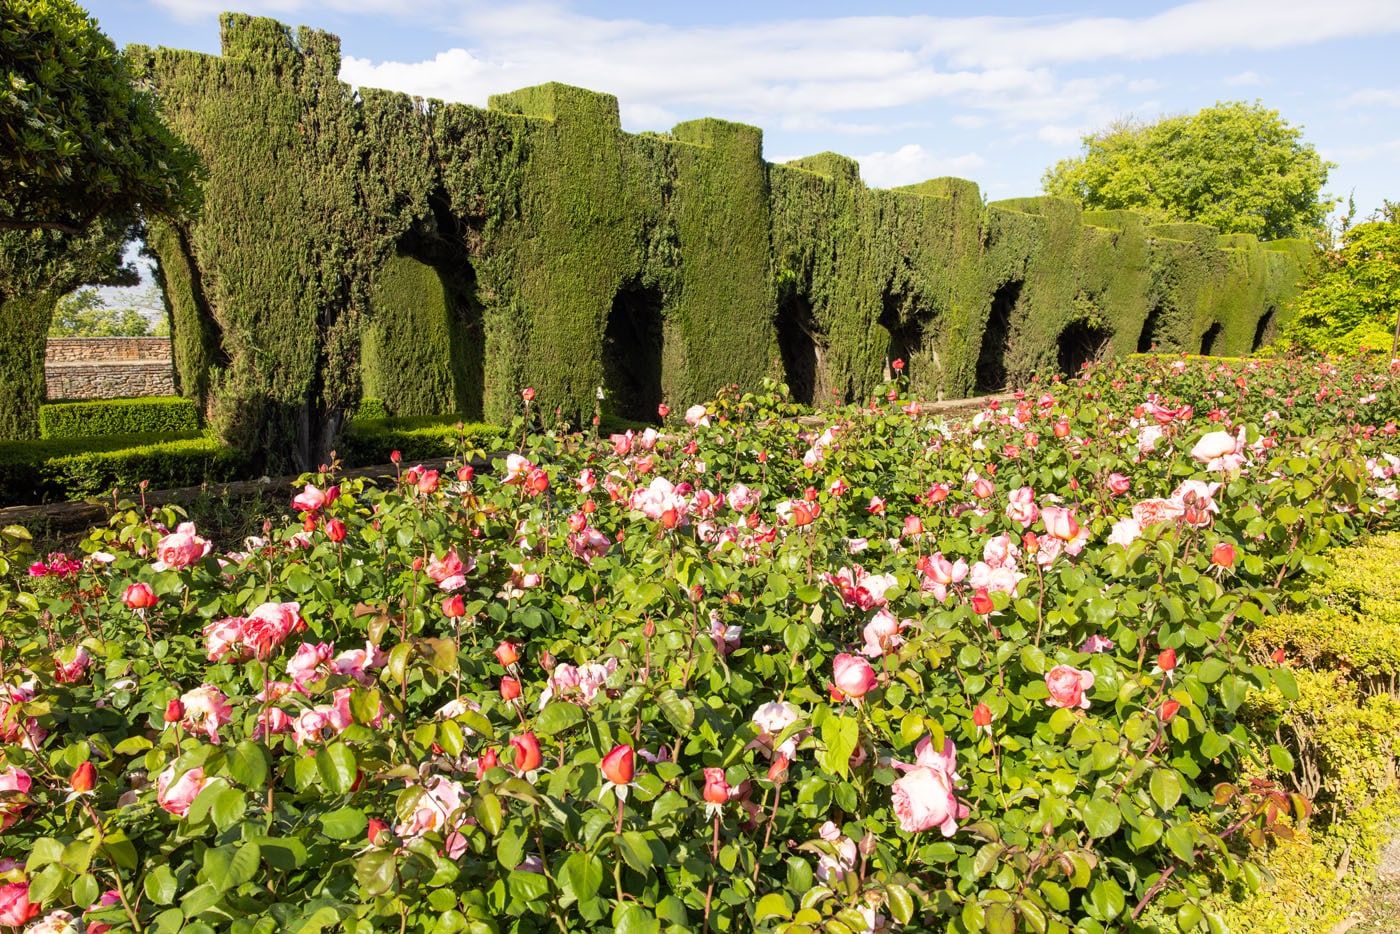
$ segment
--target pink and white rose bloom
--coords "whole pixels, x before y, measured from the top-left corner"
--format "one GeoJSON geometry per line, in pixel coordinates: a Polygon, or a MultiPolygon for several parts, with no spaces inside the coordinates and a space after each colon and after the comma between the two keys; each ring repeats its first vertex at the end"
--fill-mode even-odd
{"type": "Polygon", "coordinates": [[[297,649],[287,666],[287,675],[298,690],[306,694],[306,685],[317,680],[327,673],[326,665],[334,655],[334,647],[327,643],[303,643],[297,649]]]}
{"type": "Polygon", "coordinates": [[[203,789],[207,781],[202,768],[196,767],[185,772],[175,780],[175,769],[172,764],[157,776],[157,802],[161,808],[178,817],[185,817],[193,801],[203,789]]]}
{"type": "Polygon", "coordinates": [[[1086,692],[1091,689],[1095,681],[1095,677],[1092,672],[1061,664],[1054,667],[1044,675],[1044,679],[1050,695],[1046,702],[1051,707],[1088,709],[1091,704],[1086,692]]]}
{"type": "Polygon", "coordinates": [[[684,417],[687,424],[692,427],[708,427],[710,423],[710,418],[705,406],[701,404],[697,404],[689,407],[686,411],[684,417]]]}
{"type": "Polygon", "coordinates": [[[1023,528],[1029,528],[1036,520],[1039,514],[1039,509],[1035,502],[1035,494],[1033,488],[1026,486],[1011,491],[1005,514],[1013,521],[1021,524],[1023,528]]]}
{"type": "Polygon", "coordinates": [[[215,685],[205,684],[182,695],[180,699],[183,710],[182,726],[191,733],[203,735],[216,745],[220,742],[218,730],[232,720],[232,708],[223,692],[215,685]]]}
{"type": "Polygon", "coordinates": [[[780,754],[791,760],[795,758],[801,731],[789,737],[780,745],[775,746],[778,737],[790,726],[800,719],[801,711],[793,705],[782,701],[773,701],[762,705],[753,713],[751,720],[760,732],[750,747],[764,749],[769,755],[780,754]]]}
{"type": "Polygon", "coordinates": [[[395,826],[395,833],[406,842],[419,839],[429,833],[441,833],[445,838],[445,851],[449,859],[457,859],[467,850],[468,842],[460,830],[466,825],[468,816],[463,802],[469,797],[461,784],[442,775],[433,775],[424,784],[425,793],[418,798],[413,814],[395,826]]]}
{"type": "Polygon", "coordinates": [[[892,807],[901,827],[905,832],[916,833],[938,828],[944,837],[951,837],[957,830],[957,821],[968,817],[968,808],[959,802],[954,791],[957,780],[955,747],[950,739],[946,739],[942,751],[934,751],[930,738],[926,737],[916,746],[916,764],[910,765],[894,762],[895,767],[906,773],[891,786],[892,807]]]}
{"type": "Polygon", "coordinates": [[[899,621],[887,608],[881,608],[863,629],[863,638],[865,643],[861,650],[862,654],[872,658],[881,656],[888,650],[897,647],[902,641],[900,632],[912,624],[912,620],[899,621]]]}
{"type": "Polygon", "coordinates": [[[887,601],[884,593],[898,582],[893,574],[868,574],[859,564],[839,569],[834,575],[828,572],[821,576],[822,581],[837,588],[843,603],[848,608],[857,608],[863,611],[886,605],[887,601]]]}
{"type": "Polygon", "coordinates": [[[833,682],[836,688],[848,697],[859,700],[876,687],[877,679],[874,670],[865,658],[845,653],[837,654],[833,662],[833,682]]]}
{"type": "Polygon", "coordinates": [[[156,547],[157,560],[152,567],[158,571],[173,569],[178,570],[190,567],[208,554],[212,548],[212,543],[198,535],[194,523],[186,522],[178,525],[176,531],[161,538],[156,547]]]}

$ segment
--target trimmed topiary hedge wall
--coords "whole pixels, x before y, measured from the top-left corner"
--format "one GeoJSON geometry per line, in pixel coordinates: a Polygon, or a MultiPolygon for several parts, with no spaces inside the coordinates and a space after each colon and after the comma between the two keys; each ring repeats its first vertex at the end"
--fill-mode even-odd
{"type": "Polygon", "coordinates": [[[1307,256],[1306,244],[1258,244],[1196,225],[1147,225],[1130,212],[1083,213],[1066,201],[1034,197],[985,205],[975,183],[942,178],[894,190],[868,189],[854,160],[828,153],[777,166],[763,161],[760,130],[711,118],[683,123],[667,134],[621,132],[615,97],[552,83],[493,97],[485,110],[340,84],[336,37],[241,15],[224,16],[222,57],[182,51],[134,49],[174,128],[202,154],[208,173],[201,220],[151,232],[168,289],[181,391],[205,405],[213,428],[268,467],[311,467],[325,458],[362,393],[376,396],[390,415],[441,414],[503,423],[519,410],[521,389],[534,387],[542,408],[584,425],[600,403],[606,417],[654,422],[659,401],[678,411],[729,383],[756,385],[764,375],[786,378],[799,401],[860,400],[882,381],[892,358],[906,358],[913,388],[929,397],[997,388],[1039,369],[1070,371],[1090,357],[1151,349],[1245,353],[1281,322],[1307,256]]]}
{"type": "Polygon", "coordinates": [[[148,397],[50,403],[39,408],[40,436],[45,439],[82,438],[117,435],[188,433],[200,430],[198,408],[192,400],[172,397],[148,397]]]}
{"type": "Polygon", "coordinates": [[[128,495],[135,493],[140,482],[149,481],[153,489],[172,488],[238,479],[248,471],[245,457],[214,438],[198,433],[189,433],[183,437],[164,435],[126,435],[97,438],[14,441],[0,442],[0,505],[28,504],[104,495],[117,485],[128,495]]]}

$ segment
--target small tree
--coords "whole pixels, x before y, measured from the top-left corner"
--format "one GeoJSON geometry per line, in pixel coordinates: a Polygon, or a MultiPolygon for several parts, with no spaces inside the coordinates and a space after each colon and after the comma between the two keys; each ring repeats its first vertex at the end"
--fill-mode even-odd
{"type": "Polygon", "coordinates": [[[5,0],[0,5],[0,164],[0,230],[50,230],[70,234],[83,233],[98,216],[134,217],[138,212],[179,214],[195,207],[197,157],[161,123],[153,95],[135,85],[121,53],[91,18],[71,0],[5,0]]]}
{"type": "Polygon", "coordinates": [[[1320,195],[1333,163],[1322,160],[1312,145],[1302,141],[1300,128],[1290,125],[1280,114],[1257,103],[1223,102],[1194,114],[1164,118],[1154,123],[1119,122],[1083,139],[1084,154],[1061,161],[1043,175],[1045,193],[1075,200],[1088,210],[1132,209],[1160,222],[1194,221],[1211,225],[1226,233],[1252,233],[1263,239],[1320,237],[1325,217],[1337,201],[1320,195]]]}
{"type": "Polygon", "coordinates": [[[63,297],[57,303],[49,332],[49,337],[140,337],[156,335],[163,329],[153,326],[150,318],[135,307],[110,307],[104,304],[100,295],[95,288],[85,287],[63,297]]]}
{"type": "Polygon", "coordinates": [[[1301,345],[1326,352],[1350,353],[1365,349],[1380,350],[1389,347],[1394,355],[1400,327],[1400,222],[1378,220],[1357,225],[1345,231],[1342,249],[1327,256],[1327,268],[1316,284],[1297,297],[1295,314],[1285,331],[1285,338],[1301,345]]]}

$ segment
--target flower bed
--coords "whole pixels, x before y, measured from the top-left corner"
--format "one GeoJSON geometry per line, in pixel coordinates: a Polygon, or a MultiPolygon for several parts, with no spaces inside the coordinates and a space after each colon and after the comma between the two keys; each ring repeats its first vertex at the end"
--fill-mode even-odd
{"type": "Polygon", "coordinates": [[[1395,519],[1397,376],[1353,365],[1145,358],[1036,391],[956,425],[914,413],[897,394],[808,430],[766,396],[725,397],[687,413],[688,429],[666,441],[647,431],[596,442],[541,434],[489,476],[407,469],[392,488],[311,475],[284,524],[249,542],[207,542],[173,510],[119,515],[70,555],[38,558],[4,604],[3,924],[54,911],[146,930],[825,930],[1118,930],[1151,915],[1183,929],[1221,925],[1212,893],[1260,881],[1252,851],[1307,817],[1311,805],[1283,780],[1296,766],[1288,743],[1250,733],[1250,697],[1298,698],[1292,665],[1250,633],[1269,614],[1305,602],[1328,549],[1395,519]]]}

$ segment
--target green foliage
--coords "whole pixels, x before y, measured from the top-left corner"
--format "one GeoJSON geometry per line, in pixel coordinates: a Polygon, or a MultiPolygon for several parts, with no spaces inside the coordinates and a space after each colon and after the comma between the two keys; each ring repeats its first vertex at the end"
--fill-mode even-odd
{"type": "Polygon", "coordinates": [[[137,87],[121,53],[73,0],[8,0],[0,9],[0,139],[5,139],[5,172],[0,177],[0,229],[49,229],[80,234],[98,215],[128,217],[140,210],[150,214],[185,212],[197,206],[196,157],[162,124],[153,95],[137,87]]]}
{"type": "Polygon", "coordinates": [[[399,451],[405,461],[421,461],[452,456],[464,449],[495,448],[503,438],[503,430],[493,425],[465,423],[449,417],[428,416],[373,419],[358,415],[345,429],[338,452],[352,466],[383,464],[389,462],[391,452],[399,451]]]}
{"type": "Polygon", "coordinates": [[[174,397],[147,397],[55,403],[49,403],[40,408],[41,437],[46,439],[69,438],[85,438],[114,435],[181,433],[199,431],[199,411],[192,401],[174,397]]]}
{"type": "Polygon", "coordinates": [[[216,440],[192,431],[183,435],[117,435],[95,438],[69,438],[38,441],[0,442],[0,505],[28,504],[101,495],[118,486],[127,495],[133,495],[142,481],[148,481],[154,489],[171,488],[236,479],[247,471],[246,459],[216,440]]]}
{"type": "Polygon", "coordinates": [[[1314,607],[1265,619],[1250,635],[1249,642],[1260,654],[1282,649],[1294,664],[1299,697],[1290,701],[1274,689],[1250,695],[1244,717],[1256,736],[1277,737],[1286,743],[1297,766],[1286,778],[1317,807],[1310,821],[1297,827],[1297,838],[1261,855],[1271,883],[1255,893],[1235,891],[1218,899],[1224,919],[1236,930],[1325,932],[1333,929],[1366,900],[1381,853],[1400,814],[1400,798],[1395,783],[1395,763],[1400,750],[1400,602],[1400,534],[1378,535],[1328,555],[1332,567],[1309,588],[1314,607]]]}
{"type": "Polygon", "coordinates": [[[44,365],[46,350],[46,335],[57,297],[52,292],[38,292],[6,299],[0,296],[0,439],[37,437],[39,433],[38,416],[45,393],[44,365]]]}
{"type": "Polygon", "coordinates": [[[1226,233],[1249,233],[1264,239],[1315,238],[1335,200],[1320,196],[1332,164],[1323,160],[1310,143],[1303,143],[1300,130],[1260,103],[1224,102],[1190,115],[1168,117],[1151,124],[1119,123],[1084,138],[1084,154],[1061,161],[1046,172],[1043,182],[1046,193],[1075,200],[1087,209],[1137,211],[1153,222],[1195,222],[1211,225],[1226,233]]]}
{"type": "Polygon", "coordinates": [[[1295,314],[1286,331],[1286,337],[1302,346],[1329,353],[1354,353],[1367,350],[1391,351],[1400,313],[1400,221],[1377,221],[1358,225],[1346,231],[1341,249],[1328,256],[1326,266],[1316,282],[1297,297],[1295,314]]]}
{"type": "Polygon", "coordinates": [[[163,320],[153,325],[149,318],[134,307],[116,308],[105,306],[95,288],[87,287],[59,298],[48,332],[48,337],[74,337],[163,336],[168,333],[168,322],[163,320]]]}
{"type": "Polygon", "coordinates": [[[979,352],[988,346],[1000,385],[1137,349],[1147,321],[1158,321],[1159,347],[1198,350],[1213,326],[1223,329],[1212,351],[1247,352],[1271,308],[1280,315],[1306,257],[1299,244],[1261,245],[1249,238],[1217,242],[1215,230],[1149,227],[1128,211],[1081,212],[1062,198],[1023,199],[987,206],[972,182],[940,178],[888,192],[867,188],[854,161],[828,152],[778,167],[763,162],[757,129],[711,118],[683,123],[667,134],[623,134],[612,96],[552,83],[495,96],[485,110],[339,84],[336,39],[262,19],[226,17],[221,58],[168,50],[136,51],[179,134],[201,153],[209,171],[204,216],[195,222],[151,226],[173,319],[181,392],[206,402],[210,424],[234,446],[304,465],[323,461],[362,391],[378,398],[389,414],[449,414],[503,424],[521,411],[521,390],[536,389],[539,411],[577,427],[599,416],[654,423],[659,401],[678,412],[731,383],[754,389],[764,377],[785,377],[802,404],[859,401],[880,386],[894,358],[920,395],[965,395],[979,384],[979,352]]]}
{"type": "Polygon", "coordinates": [[[471,300],[452,288],[436,268],[407,256],[395,256],[377,269],[371,296],[371,318],[365,327],[362,366],[365,394],[377,400],[388,415],[402,416],[463,414],[481,411],[481,398],[473,398],[468,363],[471,356],[465,342],[481,336],[469,334],[462,305],[471,300]]]}

